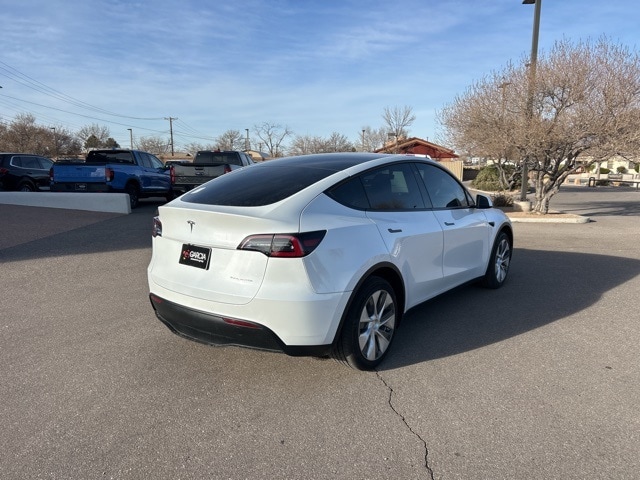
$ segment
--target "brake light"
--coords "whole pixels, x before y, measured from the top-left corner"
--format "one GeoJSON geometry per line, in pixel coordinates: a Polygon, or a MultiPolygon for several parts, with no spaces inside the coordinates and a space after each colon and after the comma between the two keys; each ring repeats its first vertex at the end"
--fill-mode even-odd
{"type": "Polygon", "coordinates": [[[113,169],[109,168],[105,168],[105,175],[106,181],[113,181],[114,179],[115,173],[113,169]]]}
{"type": "Polygon", "coordinates": [[[230,173],[232,171],[231,167],[227,164],[225,164],[223,171],[226,175],[226,173],[230,173]]]}
{"type": "Polygon", "coordinates": [[[153,217],[152,236],[154,238],[158,236],[162,236],[162,224],[158,216],[153,217]]]}
{"type": "Polygon", "coordinates": [[[172,164],[170,167],[170,181],[171,185],[174,185],[175,183],[175,168],[172,164]]]}
{"type": "Polygon", "coordinates": [[[0,174],[3,175],[7,173],[8,171],[8,169],[3,167],[4,168],[0,168],[0,174]]]}
{"type": "MultiPolygon", "coordinates": [[[[54,180],[54,174],[53,167],[51,167],[49,171],[49,174],[50,182],[53,182],[54,180]]],[[[1,168],[0,170],[0,173],[4,173],[1,168]]]]}
{"type": "Polygon", "coordinates": [[[325,236],[326,231],[316,231],[297,234],[266,234],[252,235],[245,238],[237,248],[240,250],[250,250],[260,252],[270,257],[298,258],[306,256],[313,252],[325,236]]]}

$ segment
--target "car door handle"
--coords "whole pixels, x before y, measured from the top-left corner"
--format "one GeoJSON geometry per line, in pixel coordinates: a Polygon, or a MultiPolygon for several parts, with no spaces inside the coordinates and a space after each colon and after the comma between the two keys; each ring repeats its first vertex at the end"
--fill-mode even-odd
{"type": "Polygon", "coordinates": [[[451,226],[455,225],[455,222],[444,222],[446,226],[451,226]]]}
{"type": "Polygon", "coordinates": [[[390,233],[401,233],[402,231],[402,229],[393,229],[389,228],[388,231],[390,233]]]}

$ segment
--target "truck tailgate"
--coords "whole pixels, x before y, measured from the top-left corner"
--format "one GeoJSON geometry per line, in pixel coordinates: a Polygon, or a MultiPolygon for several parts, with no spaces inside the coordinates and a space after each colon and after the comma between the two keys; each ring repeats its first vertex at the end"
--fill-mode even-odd
{"type": "Polygon", "coordinates": [[[56,183],[80,182],[87,183],[106,183],[105,165],[96,165],[84,164],[80,165],[64,164],[53,165],[53,181],[56,183]]]}
{"type": "Polygon", "coordinates": [[[196,185],[204,183],[225,173],[225,165],[176,165],[174,168],[174,172],[175,176],[174,185],[180,185],[184,184],[189,185],[196,185]]]}

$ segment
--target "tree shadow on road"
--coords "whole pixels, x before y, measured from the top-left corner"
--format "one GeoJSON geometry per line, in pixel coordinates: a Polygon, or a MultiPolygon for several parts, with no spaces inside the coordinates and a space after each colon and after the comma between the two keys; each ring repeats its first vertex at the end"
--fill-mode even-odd
{"type": "Polygon", "coordinates": [[[510,277],[504,287],[498,290],[488,290],[476,285],[462,287],[416,307],[406,314],[398,331],[392,351],[379,369],[388,370],[466,352],[508,339],[551,323],[586,309],[595,303],[607,292],[637,276],[640,271],[640,261],[626,258],[570,252],[554,252],[522,249],[516,251],[510,277]]]}

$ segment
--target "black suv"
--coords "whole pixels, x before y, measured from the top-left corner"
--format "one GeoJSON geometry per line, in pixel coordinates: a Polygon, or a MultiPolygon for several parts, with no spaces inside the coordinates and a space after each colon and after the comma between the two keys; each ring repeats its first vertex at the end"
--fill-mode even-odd
{"type": "Polygon", "coordinates": [[[10,153],[0,153],[0,187],[4,190],[33,191],[42,190],[46,191],[50,190],[49,170],[53,164],[52,160],[48,158],[32,154],[10,153]]]}

